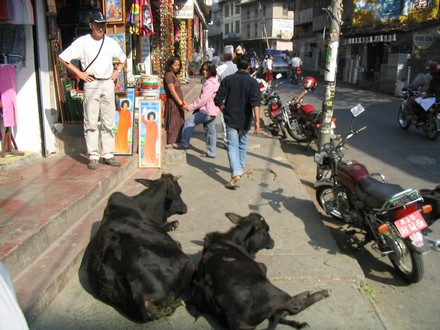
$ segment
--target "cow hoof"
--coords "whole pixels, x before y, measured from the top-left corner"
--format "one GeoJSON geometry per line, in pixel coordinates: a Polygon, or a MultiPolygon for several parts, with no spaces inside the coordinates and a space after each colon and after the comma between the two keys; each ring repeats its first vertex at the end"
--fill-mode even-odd
{"type": "Polygon", "coordinates": [[[178,228],[179,224],[179,222],[177,221],[173,221],[168,223],[165,225],[165,228],[167,232],[172,231],[178,228]]]}

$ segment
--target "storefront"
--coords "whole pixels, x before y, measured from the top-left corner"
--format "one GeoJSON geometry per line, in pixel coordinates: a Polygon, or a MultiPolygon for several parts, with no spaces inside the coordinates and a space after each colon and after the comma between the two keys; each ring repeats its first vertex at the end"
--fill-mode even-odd
{"type": "MultiPolygon", "coordinates": [[[[188,69],[194,45],[199,45],[203,53],[206,48],[206,31],[209,8],[200,0],[111,0],[31,1],[0,0],[0,30],[1,36],[11,35],[11,31],[19,30],[14,39],[14,44],[19,44],[23,50],[23,63],[16,66],[16,90],[15,125],[11,128],[19,149],[39,153],[45,156],[54,153],[62,152],[57,136],[68,125],[82,124],[82,112],[81,95],[77,88],[77,80],[58,60],[58,54],[76,38],[89,32],[88,22],[91,14],[97,11],[102,12],[108,20],[107,35],[118,41],[128,56],[127,66],[115,84],[116,104],[127,97],[127,91],[140,89],[140,75],[151,77],[160,83],[165,62],[171,55],[177,55],[181,58],[183,66],[181,78],[184,83],[188,75],[188,69]],[[13,22],[11,18],[13,14],[6,10],[18,3],[24,3],[30,18],[25,22],[13,22]],[[1,15],[5,7],[5,15],[1,15]]],[[[11,65],[7,61],[12,57],[10,44],[2,37],[0,53],[11,55],[1,61],[2,66],[11,65]]]]}

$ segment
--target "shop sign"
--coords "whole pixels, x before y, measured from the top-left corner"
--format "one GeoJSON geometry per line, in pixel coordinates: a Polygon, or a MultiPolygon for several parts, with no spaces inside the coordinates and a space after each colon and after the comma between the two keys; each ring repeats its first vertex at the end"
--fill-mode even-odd
{"type": "Polygon", "coordinates": [[[424,31],[420,31],[422,32],[414,32],[413,39],[414,46],[418,48],[419,49],[426,49],[430,47],[432,45],[433,41],[433,37],[431,33],[424,31]]]}
{"type": "Polygon", "coordinates": [[[174,13],[174,17],[178,19],[193,19],[194,17],[194,0],[175,0],[174,3],[175,8],[174,13]]]}

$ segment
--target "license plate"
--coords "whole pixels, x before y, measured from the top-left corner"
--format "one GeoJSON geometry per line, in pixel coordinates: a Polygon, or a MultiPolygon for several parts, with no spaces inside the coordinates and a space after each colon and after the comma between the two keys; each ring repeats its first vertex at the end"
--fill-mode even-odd
{"type": "Polygon", "coordinates": [[[403,239],[411,235],[416,232],[420,231],[425,228],[428,227],[422,215],[419,211],[416,211],[394,222],[395,225],[399,232],[403,239]]]}

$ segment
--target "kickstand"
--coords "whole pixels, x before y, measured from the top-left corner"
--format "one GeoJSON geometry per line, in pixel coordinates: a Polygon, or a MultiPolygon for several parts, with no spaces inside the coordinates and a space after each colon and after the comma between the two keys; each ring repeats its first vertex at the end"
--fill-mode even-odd
{"type": "Polygon", "coordinates": [[[17,145],[11,131],[9,127],[6,127],[5,130],[4,138],[2,142],[2,156],[4,159],[7,155],[22,156],[26,153],[18,151],[17,145]]]}

